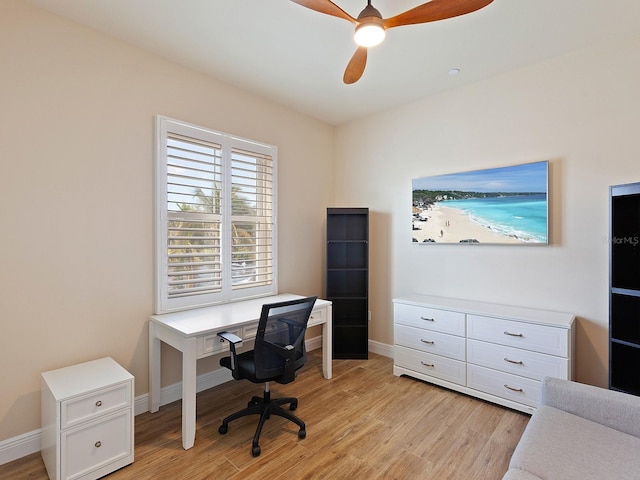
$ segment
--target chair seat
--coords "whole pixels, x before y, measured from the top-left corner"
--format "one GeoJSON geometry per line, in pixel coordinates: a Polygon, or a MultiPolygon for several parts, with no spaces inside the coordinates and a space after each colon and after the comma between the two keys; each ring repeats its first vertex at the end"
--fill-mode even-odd
{"type": "MultiPolygon", "coordinates": [[[[283,383],[279,381],[282,375],[276,375],[264,378],[257,378],[256,373],[256,364],[254,358],[254,351],[252,350],[236,355],[236,377],[234,374],[234,379],[246,379],[254,383],[259,383],[275,381],[277,383],[283,383]]],[[[220,365],[231,370],[233,370],[231,366],[231,357],[224,357],[220,359],[220,365]]],[[[298,364],[296,369],[300,368],[304,365],[298,364]]]]}
{"type": "MultiPolygon", "coordinates": [[[[259,383],[267,381],[271,381],[276,377],[264,379],[259,379],[256,377],[256,373],[254,357],[254,350],[242,353],[236,356],[236,377],[234,374],[234,378],[239,379],[246,379],[254,383],[259,383]]],[[[229,369],[233,370],[231,366],[231,357],[225,357],[220,360],[220,365],[229,369]]]]}

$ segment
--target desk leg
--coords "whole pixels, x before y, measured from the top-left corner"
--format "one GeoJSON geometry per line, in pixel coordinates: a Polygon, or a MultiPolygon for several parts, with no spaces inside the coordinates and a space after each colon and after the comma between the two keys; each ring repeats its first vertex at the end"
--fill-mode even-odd
{"type": "Polygon", "coordinates": [[[196,410],[196,338],[189,338],[186,343],[185,348],[182,353],[183,357],[182,388],[182,441],[184,450],[189,449],[194,446],[195,436],[196,410]]]}
{"type": "Polygon", "coordinates": [[[156,337],[155,330],[155,325],[153,322],[149,322],[149,403],[149,409],[152,414],[158,411],[160,406],[161,358],[161,341],[156,337]]]}
{"type": "Polygon", "coordinates": [[[323,325],[322,332],[323,340],[323,374],[326,379],[331,379],[332,375],[332,307],[330,304],[327,308],[326,322],[323,325]]]}

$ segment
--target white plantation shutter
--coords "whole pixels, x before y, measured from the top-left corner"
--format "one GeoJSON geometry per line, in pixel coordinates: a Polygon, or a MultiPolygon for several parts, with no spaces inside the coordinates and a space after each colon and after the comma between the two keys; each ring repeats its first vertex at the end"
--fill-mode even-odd
{"type": "Polygon", "coordinates": [[[273,161],[270,156],[232,148],[231,159],[232,171],[231,175],[232,199],[232,248],[231,252],[233,289],[240,289],[268,285],[273,279],[273,161]]]}
{"type": "Polygon", "coordinates": [[[168,285],[167,292],[168,298],[172,298],[220,292],[222,287],[221,215],[220,204],[222,189],[222,162],[221,145],[168,132],[166,141],[167,173],[166,181],[167,195],[167,277],[168,285]]]}
{"type": "Polygon", "coordinates": [[[244,298],[277,293],[275,225],[275,147],[256,143],[161,117],[157,117],[156,192],[156,313],[208,305],[244,298]]]}

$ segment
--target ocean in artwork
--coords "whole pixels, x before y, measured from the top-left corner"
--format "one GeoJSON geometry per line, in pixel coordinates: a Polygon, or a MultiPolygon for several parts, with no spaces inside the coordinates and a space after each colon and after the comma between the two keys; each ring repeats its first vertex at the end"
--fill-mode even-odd
{"type": "Polygon", "coordinates": [[[539,194],[506,196],[442,201],[438,203],[444,207],[456,208],[463,211],[471,221],[486,227],[503,236],[518,238],[524,242],[541,243],[547,243],[547,202],[546,193],[539,194]]]}

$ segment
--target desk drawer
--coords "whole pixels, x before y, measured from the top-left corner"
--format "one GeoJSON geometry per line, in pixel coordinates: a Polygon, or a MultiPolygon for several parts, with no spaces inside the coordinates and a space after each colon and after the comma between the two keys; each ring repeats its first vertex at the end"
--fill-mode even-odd
{"type": "Polygon", "coordinates": [[[404,325],[396,325],[395,332],[395,343],[407,347],[463,361],[465,360],[465,338],[446,334],[429,330],[412,327],[404,325]]]}
{"type": "Polygon", "coordinates": [[[535,407],[539,405],[541,389],[541,382],[534,380],[470,364],[467,364],[467,387],[484,392],[530,406],[535,407]]]}
{"type": "MultiPolygon", "coordinates": [[[[224,352],[229,351],[229,344],[216,334],[218,333],[214,333],[204,336],[196,338],[196,357],[201,358],[224,352]]],[[[243,339],[243,333],[241,328],[230,330],[226,330],[243,339]]]]}
{"type": "Polygon", "coordinates": [[[465,363],[460,361],[438,355],[422,352],[396,345],[395,348],[395,365],[409,369],[422,374],[431,376],[454,383],[461,385],[465,385],[465,363]]]}
{"type": "Polygon", "coordinates": [[[131,390],[132,386],[131,382],[126,383],[103,389],[86,395],[61,402],[61,429],[76,425],[112,412],[118,409],[130,406],[132,394],[131,390]]]}
{"type": "Polygon", "coordinates": [[[322,308],[320,309],[316,309],[312,311],[308,322],[308,327],[325,323],[326,321],[326,308],[322,308]]]}
{"type": "Polygon", "coordinates": [[[244,326],[242,330],[242,334],[241,338],[244,340],[248,340],[256,338],[259,322],[256,322],[249,325],[244,326]]]}
{"type": "Polygon", "coordinates": [[[394,319],[395,323],[461,336],[465,336],[465,314],[463,313],[405,304],[396,303],[394,306],[394,319]]]}
{"type": "Polygon", "coordinates": [[[560,328],[496,318],[473,315],[468,315],[468,338],[471,338],[514,347],[568,358],[569,344],[568,330],[560,328]]]}
{"type": "Polygon", "coordinates": [[[546,376],[568,379],[569,362],[566,358],[490,343],[469,339],[467,343],[467,362],[537,380],[541,380],[546,376]]]}

